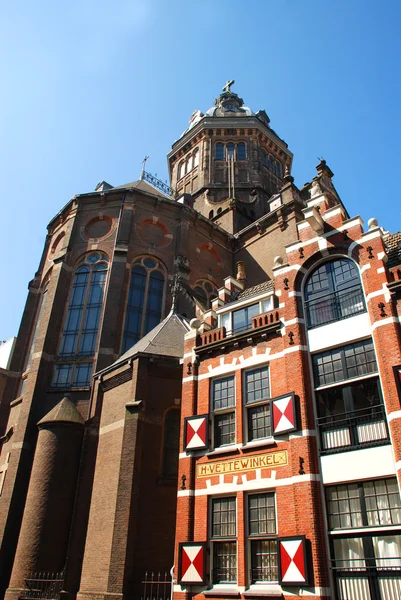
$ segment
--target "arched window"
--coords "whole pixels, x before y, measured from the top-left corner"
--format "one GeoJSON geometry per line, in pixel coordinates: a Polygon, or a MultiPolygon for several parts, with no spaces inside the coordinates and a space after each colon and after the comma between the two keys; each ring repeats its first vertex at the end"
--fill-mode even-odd
{"type": "Polygon", "coordinates": [[[269,161],[268,168],[272,171],[274,172],[274,160],[272,155],[269,155],[269,161]]]}
{"type": "Polygon", "coordinates": [[[353,316],[366,310],[359,273],[353,261],[347,258],[339,258],[322,264],[312,272],[306,283],[305,290],[305,304],[308,326],[310,328],[333,322],[342,319],[353,316]]]}
{"type": "Polygon", "coordinates": [[[226,147],[227,154],[226,158],[230,160],[235,158],[235,144],[233,143],[228,143],[226,147]]]}
{"type": "Polygon", "coordinates": [[[199,163],[199,151],[197,148],[194,152],[193,156],[192,167],[193,168],[197,167],[199,163]]]}
{"type": "Polygon", "coordinates": [[[205,308],[210,308],[212,300],[217,297],[217,288],[214,284],[207,280],[198,280],[194,287],[194,291],[196,294],[197,298],[201,301],[205,308]]]}
{"type": "Polygon", "coordinates": [[[163,477],[167,479],[176,479],[178,474],[178,461],[179,447],[180,425],[180,410],[176,408],[168,410],[165,416],[164,423],[163,448],[163,465],[162,467],[163,477]]]}
{"type": "Polygon", "coordinates": [[[214,212],[212,209],[209,213],[209,219],[212,219],[214,216],[214,212]]]}
{"type": "Polygon", "coordinates": [[[224,160],[224,144],[220,142],[218,143],[216,143],[215,150],[215,158],[218,160],[224,160]]]}
{"type": "Polygon", "coordinates": [[[262,162],[263,166],[267,168],[268,166],[268,157],[267,153],[263,150],[262,151],[262,162]]]}
{"type": "Polygon", "coordinates": [[[237,146],[237,159],[240,160],[245,160],[246,158],[246,145],[244,142],[240,142],[237,146]]]}
{"type": "Polygon", "coordinates": [[[92,369],[92,361],[88,361],[95,353],[98,334],[98,329],[103,303],[103,298],[107,272],[107,257],[98,251],[87,255],[76,268],[69,300],[58,356],[61,361],[56,364],[53,382],[54,387],[76,387],[89,385],[92,369]]]}
{"type": "Polygon", "coordinates": [[[126,313],[122,349],[123,353],[131,347],[142,337],[156,326],[160,322],[162,314],[163,299],[165,280],[165,270],[161,263],[153,257],[141,257],[135,260],[132,268],[126,313]]]}
{"type": "Polygon", "coordinates": [[[187,164],[185,160],[184,160],[180,162],[179,167],[179,179],[181,179],[186,173],[186,164],[187,164]]]}
{"type": "Polygon", "coordinates": [[[282,175],[282,171],[281,164],[280,162],[276,160],[275,163],[275,172],[277,176],[281,177],[282,175]]]}

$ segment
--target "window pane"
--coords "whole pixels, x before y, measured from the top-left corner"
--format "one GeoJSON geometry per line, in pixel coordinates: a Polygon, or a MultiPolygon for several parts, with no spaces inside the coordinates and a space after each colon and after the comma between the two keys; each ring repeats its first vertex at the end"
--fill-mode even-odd
{"type": "Polygon", "coordinates": [[[218,160],[223,160],[224,158],[224,144],[222,143],[218,143],[217,142],[215,150],[216,148],[215,158],[218,160]]]}
{"type": "Polygon", "coordinates": [[[366,565],[364,558],[363,540],[360,538],[346,538],[344,539],[334,539],[333,541],[335,561],[336,567],[340,569],[350,569],[348,570],[364,568],[366,565]]]}
{"type": "Polygon", "coordinates": [[[62,365],[58,365],[56,366],[52,385],[55,387],[69,387],[70,383],[72,368],[72,364],[64,364],[62,365]]]}
{"type": "Polygon", "coordinates": [[[270,404],[263,404],[248,409],[248,440],[250,441],[271,436],[271,423],[270,404]]]}
{"type": "Polygon", "coordinates": [[[212,537],[216,538],[232,537],[236,535],[236,499],[233,497],[224,497],[220,498],[212,499],[212,537]]]}
{"type": "Polygon", "coordinates": [[[395,479],[385,479],[362,484],[365,497],[367,516],[367,524],[371,526],[376,525],[384,525],[400,524],[401,520],[401,502],[400,497],[395,479]]]}
{"type": "Polygon", "coordinates": [[[267,367],[245,372],[245,401],[247,404],[268,399],[270,397],[269,378],[269,371],[267,367]]]}
{"type": "Polygon", "coordinates": [[[234,377],[228,377],[221,379],[215,380],[212,382],[213,408],[214,411],[225,408],[229,407],[234,406],[235,402],[234,389],[234,377]]]}
{"type": "Polygon", "coordinates": [[[219,414],[214,416],[214,443],[215,447],[235,443],[235,415],[234,411],[229,413],[219,414]]]}
{"type": "Polygon", "coordinates": [[[244,142],[240,142],[237,146],[237,159],[240,160],[245,160],[246,158],[246,145],[244,142]]]}
{"type": "Polygon", "coordinates": [[[92,365],[91,363],[77,363],[75,366],[74,378],[73,379],[72,386],[75,387],[89,386],[91,377],[92,365]]]}
{"type": "Polygon", "coordinates": [[[237,578],[236,571],[236,542],[213,542],[213,583],[235,583],[237,578]]]}
{"type": "Polygon", "coordinates": [[[267,540],[251,540],[251,583],[262,582],[273,582],[278,581],[278,564],[277,541],[273,539],[267,540]]]}
{"type": "Polygon", "coordinates": [[[234,143],[228,143],[227,146],[227,159],[229,159],[234,158],[235,148],[235,147],[234,143]]]}
{"type": "Polygon", "coordinates": [[[357,484],[343,485],[330,487],[326,489],[327,499],[327,504],[329,520],[329,525],[330,529],[346,528],[359,527],[363,526],[362,517],[362,511],[360,503],[359,489],[357,484]]]}
{"type": "Polygon", "coordinates": [[[196,150],[193,155],[193,168],[197,167],[199,163],[199,152],[200,151],[196,150]]]}
{"type": "Polygon", "coordinates": [[[397,571],[401,565],[401,535],[381,535],[373,538],[374,553],[376,558],[376,566],[380,568],[386,567],[387,568],[397,568],[397,571]]]}
{"type": "Polygon", "coordinates": [[[122,350],[124,352],[132,345],[132,341],[136,342],[140,338],[142,317],[146,284],[147,271],[142,267],[137,264],[132,270],[129,294],[127,307],[122,350]]]}
{"type": "Polygon", "coordinates": [[[274,493],[266,493],[264,494],[251,495],[248,499],[248,505],[249,535],[263,535],[276,533],[275,502],[274,497],[274,493]]]}
{"type": "Polygon", "coordinates": [[[164,283],[164,277],[162,273],[158,271],[154,271],[150,273],[147,298],[146,313],[144,333],[145,334],[150,331],[160,322],[162,310],[162,306],[164,283]]]}
{"type": "Polygon", "coordinates": [[[164,423],[164,437],[163,460],[163,476],[167,478],[176,478],[178,473],[179,434],[180,432],[180,411],[177,409],[172,409],[167,412],[164,423]]]}

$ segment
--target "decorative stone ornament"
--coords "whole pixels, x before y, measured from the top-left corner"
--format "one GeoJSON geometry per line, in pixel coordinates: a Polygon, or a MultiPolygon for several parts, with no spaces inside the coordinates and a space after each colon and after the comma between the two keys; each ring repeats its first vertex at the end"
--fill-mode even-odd
{"type": "Polygon", "coordinates": [[[306,556],[306,539],[305,536],[278,538],[279,552],[279,583],[287,586],[295,586],[308,585],[308,574],[306,556]]]}
{"type": "Polygon", "coordinates": [[[186,418],[184,421],[184,442],[185,450],[197,450],[206,449],[208,446],[208,414],[186,418]]]}
{"type": "Polygon", "coordinates": [[[272,398],[271,405],[272,403],[273,425],[273,434],[274,436],[296,430],[297,428],[296,420],[295,399],[294,391],[290,393],[273,399],[272,398]]]}
{"type": "Polygon", "coordinates": [[[197,585],[206,583],[206,571],[205,566],[206,546],[205,542],[198,543],[190,542],[179,543],[179,567],[178,580],[181,585],[197,585]]]}

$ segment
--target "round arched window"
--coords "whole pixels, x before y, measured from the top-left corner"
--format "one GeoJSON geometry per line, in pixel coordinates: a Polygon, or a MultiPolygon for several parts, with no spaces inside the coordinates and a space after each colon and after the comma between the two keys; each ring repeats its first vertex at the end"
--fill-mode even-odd
{"type": "Polygon", "coordinates": [[[305,288],[305,304],[308,327],[311,328],[353,316],[366,310],[359,273],[354,262],[347,258],[339,258],[321,264],[308,278],[305,288]]]}

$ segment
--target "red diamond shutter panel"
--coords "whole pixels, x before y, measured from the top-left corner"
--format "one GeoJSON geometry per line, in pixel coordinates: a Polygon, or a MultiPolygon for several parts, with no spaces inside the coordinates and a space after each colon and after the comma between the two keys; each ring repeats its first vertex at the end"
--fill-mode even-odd
{"type": "Polygon", "coordinates": [[[275,398],[271,400],[273,417],[273,435],[277,435],[290,432],[297,429],[296,421],[295,398],[294,394],[292,391],[291,393],[275,398]]]}
{"type": "Polygon", "coordinates": [[[304,536],[299,537],[283,538],[278,539],[279,549],[279,582],[287,585],[308,585],[308,577],[306,555],[306,540],[304,536]]]}
{"type": "Polygon", "coordinates": [[[190,417],[185,419],[185,450],[198,450],[207,448],[208,444],[208,415],[199,415],[195,417],[190,417]]]}
{"type": "Polygon", "coordinates": [[[181,584],[192,585],[205,583],[206,579],[205,568],[205,563],[206,543],[184,542],[186,543],[180,543],[179,550],[179,581],[181,584]]]}

